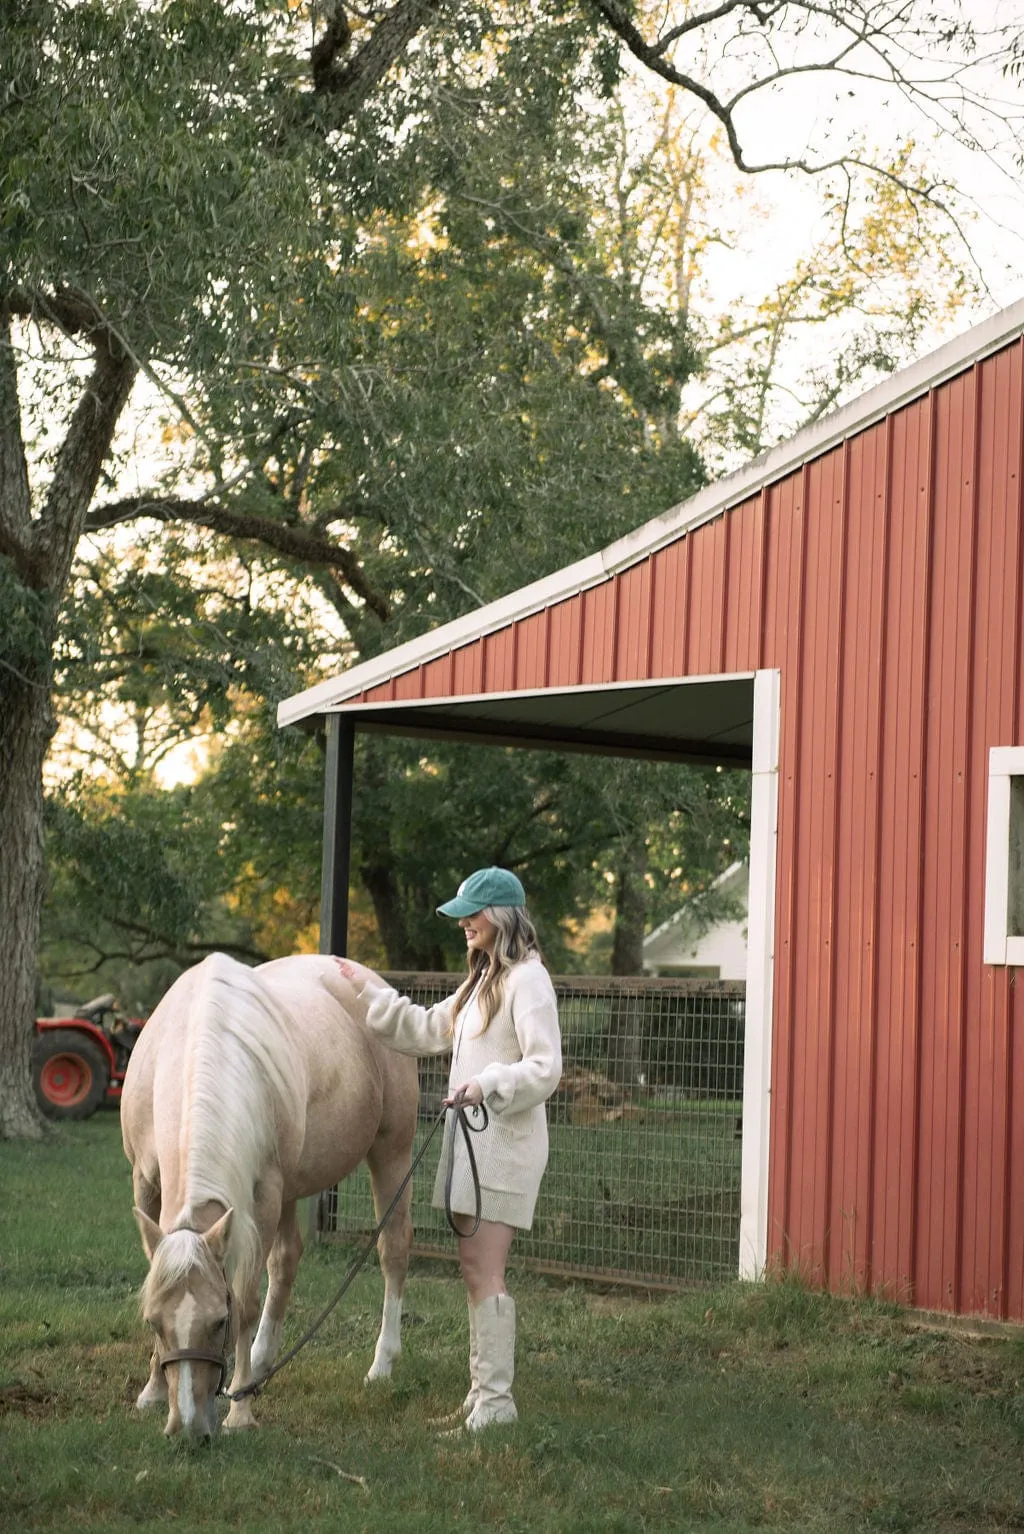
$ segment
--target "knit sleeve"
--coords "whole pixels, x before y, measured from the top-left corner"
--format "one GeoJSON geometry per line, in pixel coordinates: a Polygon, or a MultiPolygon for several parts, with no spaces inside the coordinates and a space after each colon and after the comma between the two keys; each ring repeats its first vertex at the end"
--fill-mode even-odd
{"type": "Polygon", "coordinates": [[[496,1061],[486,1066],[477,1076],[488,1108],[499,1116],[528,1110],[544,1102],[558,1087],[562,1071],[561,1043],[555,992],[546,968],[538,961],[527,961],[514,969],[510,977],[508,1001],[522,1058],[513,1062],[496,1061]]]}
{"type": "Polygon", "coordinates": [[[429,1008],[419,1006],[387,985],[372,986],[367,984],[362,993],[365,1009],[364,1020],[367,1026],[397,1052],[414,1056],[439,1055],[451,1050],[453,1041],[452,1020],[453,996],[429,1008]]]}

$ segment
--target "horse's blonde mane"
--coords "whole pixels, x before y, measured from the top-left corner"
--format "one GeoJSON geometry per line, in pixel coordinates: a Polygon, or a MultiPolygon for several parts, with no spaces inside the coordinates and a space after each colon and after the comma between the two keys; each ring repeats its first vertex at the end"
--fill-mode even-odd
{"type": "Polygon", "coordinates": [[[144,1311],[151,1305],[159,1306],[184,1279],[198,1268],[204,1270],[211,1281],[218,1277],[218,1267],[212,1251],[202,1235],[191,1229],[176,1228],[172,1233],[161,1240],[155,1252],[140,1294],[140,1308],[144,1311]]]}
{"type": "Polygon", "coordinates": [[[253,1216],[254,1182],[264,1167],[276,1160],[278,1118],[300,1123],[306,1102],[288,1032],[274,998],[255,972],[226,956],[215,953],[197,970],[197,987],[186,1021],[186,1077],[180,1144],[185,1177],[185,1203],[176,1227],[191,1224],[191,1212],[212,1201],[234,1210],[226,1263],[227,1276],[239,1293],[257,1281],[262,1264],[260,1238],[253,1216]]]}

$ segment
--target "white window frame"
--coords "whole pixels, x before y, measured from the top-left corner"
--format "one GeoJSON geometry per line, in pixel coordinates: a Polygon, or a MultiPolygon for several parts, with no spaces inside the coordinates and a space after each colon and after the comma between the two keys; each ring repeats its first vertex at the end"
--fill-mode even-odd
{"type": "MultiPolygon", "coordinates": [[[[984,962],[993,965],[1024,966],[1024,931],[1011,931],[1010,881],[1011,877],[1011,848],[1019,862],[1024,828],[1024,746],[990,748],[986,847],[985,896],[984,962]]],[[[1012,925],[1024,928],[1024,896],[1017,894],[1018,914],[1012,925]]],[[[1023,877],[1018,868],[1016,878],[1023,877]]]]}

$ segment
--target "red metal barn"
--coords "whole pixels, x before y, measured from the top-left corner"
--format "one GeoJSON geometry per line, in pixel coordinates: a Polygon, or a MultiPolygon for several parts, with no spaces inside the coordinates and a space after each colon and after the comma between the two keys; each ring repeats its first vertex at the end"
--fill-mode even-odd
{"type": "MultiPolygon", "coordinates": [[[[1024,434],[1024,304],[1020,303],[601,553],[283,703],[281,723],[329,713],[333,782],[324,844],[345,856],[344,785],[353,727],[750,764],[753,794],[740,1272],[752,1277],[774,1262],[794,1266],[834,1288],[880,1291],[921,1307],[1024,1320],[1024,1008],[1013,965],[1024,964],[1024,539],[1021,487],[1024,434]]],[[[325,944],[338,943],[345,895],[342,878],[326,885],[325,944]]]]}

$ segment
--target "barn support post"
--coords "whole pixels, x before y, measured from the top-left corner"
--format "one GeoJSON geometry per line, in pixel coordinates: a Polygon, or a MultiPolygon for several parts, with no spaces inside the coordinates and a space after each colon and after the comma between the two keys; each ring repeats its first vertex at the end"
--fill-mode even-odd
{"type": "MultiPolygon", "coordinates": [[[[320,930],[319,950],[321,954],[343,956],[347,954],[355,730],[352,722],[333,713],[326,716],[326,747],[322,855],[320,930]]],[[[307,1223],[307,1241],[317,1241],[323,1231],[334,1230],[336,1221],[337,1188],[328,1188],[309,1200],[307,1223]]]]}
{"type": "Polygon", "coordinates": [[[354,755],[354,724],[349,720],[330,713],[326,719],[326,752],[319,950],[321,954],[347,955],[354,755]]]}
{"type": "Polygon", "coordinates": [[[743,1092],[743,1129],[741,1163],[740,1278],[752,1281],[764,1277],[769,1256],[768,1223],[775,898],[778,814],[781,678],[779,671],[765,669],[755,673],[748,909],[748,937],[743,1092]]]}

